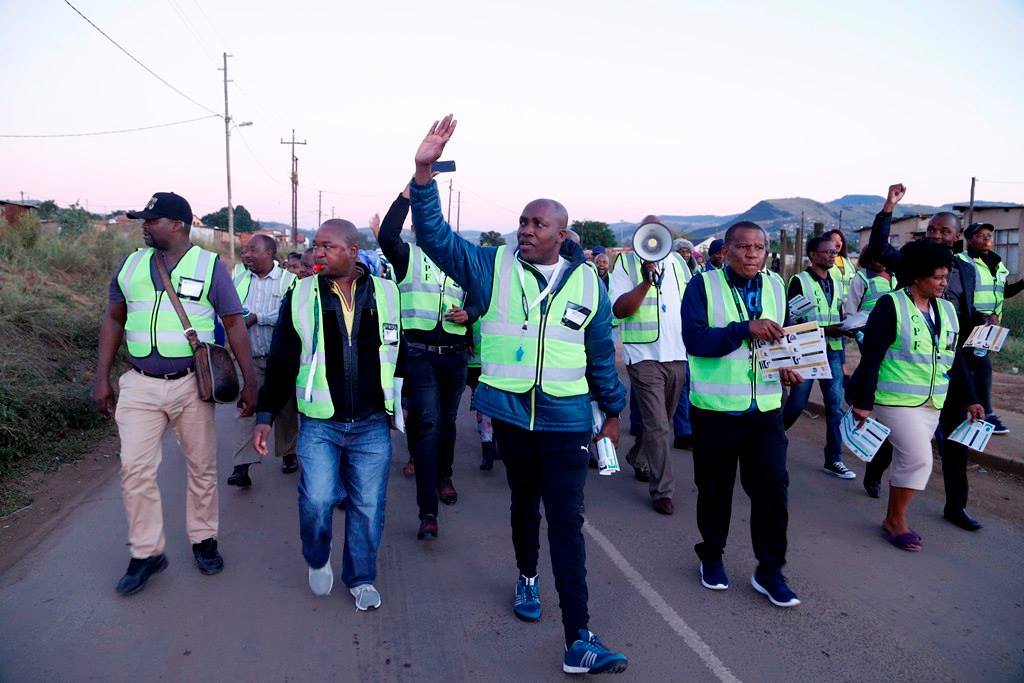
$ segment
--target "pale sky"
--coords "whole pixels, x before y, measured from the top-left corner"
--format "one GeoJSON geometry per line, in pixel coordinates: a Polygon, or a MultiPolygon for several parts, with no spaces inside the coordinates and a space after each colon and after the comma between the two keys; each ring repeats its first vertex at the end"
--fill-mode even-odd
{"type": "MultiPolygon", "coordinates": [[[[414,151],[430,123],[451,110],[460,122],[444,158],[456,160],[455,188],[462,188],[462,228],[513,230],[522,205],[540,195],[564,202],[572,219],[637,220],[645,214],[737,213],[763,198],[801,196],[826,201],[848,193],[882,194],[891,181],[908,184],[907,202],[935,203],[966,200],[972,174],[983,180],[1024,181],[1024,4],[1019,0],[826,3],[814,2],[565,1],[268,2],[233,0],[71,0],[83,13],[161,77],[208,108],[223,114],[220,53],[229,51],[231,116],[252,125],[232,135],[233,198],[260,219],[290,223],[289,148],[278,143],[295,128],[299,139],[300,227],[313,228],[317,217],[317,190],[324,190],[324,210],[363,225],[374,211],[383,214],[412,173],[414,151]]],[[[208,114],[146,73],[60,0],[0,0],[4,96],[0,102],[0,134],[71,133],[137,127],[193,118],[208,114]]],[[[180,126],[119,135],[49,139],[0,139],[0,197],[88,201],[92,211],[142,207],[153,191],[177,191],[202,215],[226,204],[223,122],[212,118],[180,126]]],[[[1024,201],[1024,183],[980,183],[978,199],[1024,201]]]]}

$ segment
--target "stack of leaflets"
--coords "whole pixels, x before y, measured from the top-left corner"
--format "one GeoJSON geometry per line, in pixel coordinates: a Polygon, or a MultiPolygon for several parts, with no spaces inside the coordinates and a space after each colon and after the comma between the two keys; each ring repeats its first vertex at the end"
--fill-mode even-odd
{"type": "Polygon", "coordinates": [[[965,347],[969,347],[987,350],[992,352],[996,352],[1000,351],[1009,333],[1009,329],[994,325],[982,325],[975,327],[963,345],[965,347]]]}
{"type": "Polygon", "coordinates": [[[776,342],[754,340],[755,354],[755,361],[762,377],[768,380],[778,380],[780,368],[790,368],[800,373],[804,379],[830,379],[832,376],[826,352],[824,333],[817,322],[809,322],[783,328],[787,336],[776,342]]]}
{"type": "Polygon", "coordinates": [[[841,437],[845,446],[860,459],[869,463],[874,457],[881,446],[891,432],[889,428],[872,418],[868,418],[861,427],[857,427],[857,420],[851,409],[843,416],[840,426],[841,437]]]}
{"type": "Polygon", "coordinates": [[[979,420],[974,422],[966,421],[959,425],[948,437],[948,439],[962,444],[969,448],[978,452],[983,452],[989,441],[994,429],[994,424],[979,420]]]}

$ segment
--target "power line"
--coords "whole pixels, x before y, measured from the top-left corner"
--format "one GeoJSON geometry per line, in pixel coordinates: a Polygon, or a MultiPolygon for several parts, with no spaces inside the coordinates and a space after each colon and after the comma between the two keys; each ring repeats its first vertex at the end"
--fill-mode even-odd
{"type": "Polygon", "coordinates": [[[193,36],[200,47],[210,60],[216,62],[216,60],[209,45],[201,35],[189,19],[182,8],[178,6],[175,0],[166,0],[172,9],[177,15],[182,23],[193,36]]]}
{"type": "Polygon", "coordinates": [[[267,176],[270,179],[276,183],[283,185],[286,183],[275,176],[269,171],[256,154],[247,141],[247,140],[239,127],[236,131],[238,135],[254,160],[267,176]]]}
{"type": "Polygon", "coordinates": [[[1024,184],[1024,181],[1004,180],[991,180],[977,179],[977,183],[998,184],[1024,184]]]}
{"type": "Polygon", "coordinates": [[[177,88],[153,71],[106,33],[72,4],[67,0],[63,1],[83,19],[139,66],[169,88],[192,103],[210,113],[219,116],[215,111],[197,101],[177,88]]]}
{"type": "Polygon", "coordinates": [[[135,132],[155,129],[180,125],[206,120],[213,118],[220,118],[220,114],[211,114],[211,115],[185,120],[140,127],[124,129],[104,131],[74,133],[52,134],[0,134],[0,138],[58,138],[79,137],[96,136],[135,132]]]}

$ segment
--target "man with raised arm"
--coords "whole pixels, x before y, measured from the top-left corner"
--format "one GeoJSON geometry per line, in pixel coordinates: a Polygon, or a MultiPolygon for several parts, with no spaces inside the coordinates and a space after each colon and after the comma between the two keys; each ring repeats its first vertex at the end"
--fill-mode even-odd
{"type": "Polygon", "coordinates": [[[561,608],[565,639],[563,671],[570,673],[622,672],[627,668],[626,656],[610,651],[589,629],[585,555],[581,510],[592,436],[592,397],[606,417],[600,435],[618,442],[620,411],[625,407],[625,390],[616,373],[608,295],[578,245],[567,239],[568,214],[561,204],[548,198],[528,202],[519,220],[517,246],[479,247],[454,234],[442,215],[437,189],[429,172],[456,128],[451,114],[432,126],[415,155],[415,176],[410,187],[411,207],[419,246],[446,273],[470,292],[468,304],[480,309],[482,374],[476,396],[477,408],[493,418],[495,437],[504,462],[511,494],[511,525],[518,570],[513,611],[523,621],[537,621],[542,614],[537,570],[541,501],[547,514],[552,567],[561,608]]]}

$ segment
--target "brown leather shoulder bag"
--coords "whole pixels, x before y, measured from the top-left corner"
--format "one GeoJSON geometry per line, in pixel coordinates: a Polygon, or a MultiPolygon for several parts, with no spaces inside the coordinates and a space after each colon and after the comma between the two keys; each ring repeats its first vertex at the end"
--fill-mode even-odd
{"type": "Polygon", "coordinates": [[[191,325],[190,321],[173,286],[164,261],[158,254],[156,259],[157,267],[165,292],[179,317],[193,352],[194,366],[199,397],[202,401],[216,403],[231,403],[237,400],[240,390],[235,364],[229,352],[224,346],[200,341],[197,333],[191,325]]]}

